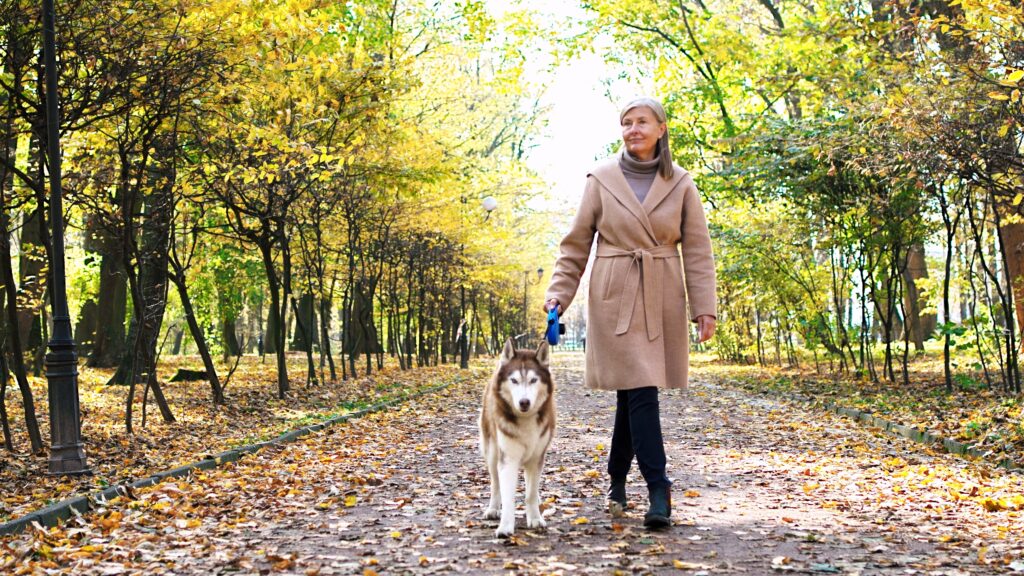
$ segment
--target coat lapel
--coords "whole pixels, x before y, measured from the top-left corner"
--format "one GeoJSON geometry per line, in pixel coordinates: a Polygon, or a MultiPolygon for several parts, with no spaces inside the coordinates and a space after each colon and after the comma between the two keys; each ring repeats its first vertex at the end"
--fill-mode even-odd
{"type": "Polygon", "coordinates": [[[687,172],[680,168],[676,167],[671,179],[662,178],[659,174],[655,179],[642,205],[645,214],[650,214],[671,192],[678,184],[687,172]]]}
{"type": "Polygon", "coordinates": [[[618,164],[618,160],[616,156],[610,161],[603,163],[593,170],[591,174],[631,213],[639,220],[654,244],[658,242],[646,212],[637,199],[618,164]]]}

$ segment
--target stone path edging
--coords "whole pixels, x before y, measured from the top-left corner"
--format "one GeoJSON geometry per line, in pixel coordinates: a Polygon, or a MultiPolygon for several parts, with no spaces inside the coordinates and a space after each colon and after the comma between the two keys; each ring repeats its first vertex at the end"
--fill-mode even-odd
{"type": "Polygon", "coordinates": [[[285,432],[273,439],[230,449],[213,456],[169,470],[163,471],[130,483],[116,485],[84,495],[68,498],[0,525],[0,535],[19,533],[36,522],[45,527],[55,526],[58,522],[83,513],[116,497],[130,495],[132,490],[147,487],[171,478],[187,477],[193,470],[207,470],[237,460],[247,454],[254,453],[268,446],[284,444],[327,427],[388,409],[413,399],[433,393],[464,381],[468,376],[458,375],[450,380],[415,393],[402,395],[357,411],[337,416],[316,424],[285,432]]]}

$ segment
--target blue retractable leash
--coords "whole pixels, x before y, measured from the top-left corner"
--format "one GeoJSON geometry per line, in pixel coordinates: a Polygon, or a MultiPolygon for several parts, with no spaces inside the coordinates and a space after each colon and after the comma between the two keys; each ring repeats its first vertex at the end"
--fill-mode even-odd
{"type": "Polygon", "coordinates": [[[560,335],[565,333],[565,325],[559,321],[557,306],[548,312],[547,321],[546,339],[549,344],[554,345],[558,345],[560,335]]]}

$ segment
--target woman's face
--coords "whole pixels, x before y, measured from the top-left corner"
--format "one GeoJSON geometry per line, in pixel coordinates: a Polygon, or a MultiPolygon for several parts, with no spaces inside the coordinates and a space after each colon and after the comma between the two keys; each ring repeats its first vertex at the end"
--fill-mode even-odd
{"type": "Polygon", "coordinates": [[[666,130],[666,125],[658,121],[653,111],[645,106],[639,106],[632,109],[623,116],[621,123],[623,141],[627,150],[634,158],[644,161],[654,159],[657,143],[666,130]]]}

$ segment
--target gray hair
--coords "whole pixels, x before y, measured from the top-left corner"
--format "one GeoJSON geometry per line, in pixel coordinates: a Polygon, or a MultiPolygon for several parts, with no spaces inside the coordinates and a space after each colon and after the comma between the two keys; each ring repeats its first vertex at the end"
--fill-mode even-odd
{"type": "Polygon", "coordinates": [[[671,178],[674,172],[673,162],[669,142],[669,132],[667,126],[667,115],[661,103],[653,98],[647,97],[640,97],[632,100],[623,107],[620,113],[620,123],[626,114],[632,110],[639,107],[645,107],[650,109],[654,113],[655,117],[658,122],[666,125],[666,129],[664,133],[657,143],[656,152],[659,158],[659,171],[662,176],[667,179],[671,178]]]}

